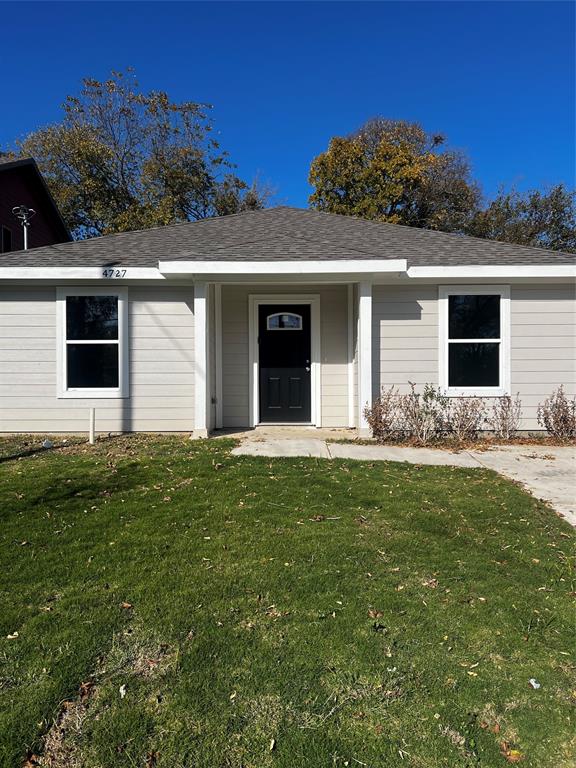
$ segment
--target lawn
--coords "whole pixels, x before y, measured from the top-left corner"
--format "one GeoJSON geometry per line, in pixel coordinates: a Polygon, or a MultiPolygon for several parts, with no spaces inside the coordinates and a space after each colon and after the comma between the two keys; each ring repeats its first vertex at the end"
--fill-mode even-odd
{"type": "Polygon", "coordinates": [[[34,452],[38,444],[0,438],[1,589],[0,636],[0,767],[43,765],[55,768],[288,768],[348,766],[438,768],[521,765],[537,768],[574,766],[575,730],[573,531],[550,510],[511,483],[488,471],[383,463],[232,457],[230,441],[193,442],[178,436],[136,436],[34,452]]]}

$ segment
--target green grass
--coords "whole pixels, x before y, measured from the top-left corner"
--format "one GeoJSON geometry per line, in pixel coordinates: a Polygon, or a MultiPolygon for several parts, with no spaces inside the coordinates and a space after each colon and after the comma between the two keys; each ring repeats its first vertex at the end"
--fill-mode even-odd
{"type": "Polygon", "coordinates": [[[384,463],[232,457],[228,441],[192,442],[182,437],[140,436],[103,441],[94,447],[75,445],[13,458],[23,441],[0,441],[1,586],[0,639],[0,766],[22,766],[28,751],[39,755],[39,764],[71,768],[232,768],[365,766],[464,767],[508,765],[501,743],[522,754],[522,766],[562,768],[574,765],[576,684],[574,677],[573,531],[548,508],[490,471],[384,463]],[[82,683],[93,683],[89,695],[79,698],[82,683]],[[537,691],[528,686],[532,676],[542,684],[537,691]]]}

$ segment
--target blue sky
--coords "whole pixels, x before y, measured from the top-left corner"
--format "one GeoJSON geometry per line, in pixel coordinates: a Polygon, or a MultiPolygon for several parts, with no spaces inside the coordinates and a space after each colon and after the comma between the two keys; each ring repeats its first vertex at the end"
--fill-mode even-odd
{"type": "Polygon", "coordinates": [[[419,121],[428,130],[447,134],[450,144],[466,150],[486,194],[493,195],[500,184],[526,189],[563,181],[574,186],[575,5],[568,2],[427,2],[266,2],[156,3],[126,2],[0,3],[2,95],[0,106],[0,147],[36,128],[58,120],[64,95],[78,91],[82,76],[106,77],[110,70],[134,66],[143,89],[164,89],[176,100],[194,100],[214,104],[213,117],[221,141],[247,180],[257,174],[277,190],[277,202],[306,206],[308,194],[307,175],[312,158],[325,149],[331,136],[347,134],[375,115],[419,121]]]}

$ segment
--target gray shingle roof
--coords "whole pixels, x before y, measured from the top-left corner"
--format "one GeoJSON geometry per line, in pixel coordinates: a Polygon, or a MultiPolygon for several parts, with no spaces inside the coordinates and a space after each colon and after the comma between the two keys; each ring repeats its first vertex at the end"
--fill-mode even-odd
{"type": "Polygon", "coordinates": [[[160,260],[259,260],[378,259],[407,259],[409,266],[421,266],[575,264],[576,256],[572,254],[378,222],[290,207],[279,207],[144,230],[123,233],[0,255],[0,266],[40,267],[59,266],[102,266],[113,265],[155,267],[160,260]]]}

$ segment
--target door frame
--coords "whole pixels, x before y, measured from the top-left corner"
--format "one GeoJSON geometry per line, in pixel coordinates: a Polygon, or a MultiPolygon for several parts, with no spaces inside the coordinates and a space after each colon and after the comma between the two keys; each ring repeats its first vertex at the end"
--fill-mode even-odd
{"type": "Polygon", "coordinates": [[[310,305],[311,363],[311,419],[310,424],[317,427],[321,427],[321,354],[320,315],[320,294],[249,294],[249,421],[251,428],[260,424],[259,415],[259,346],[257,342],[259,306],[269,304],[275,305],[290,304],[310,305]]]}

